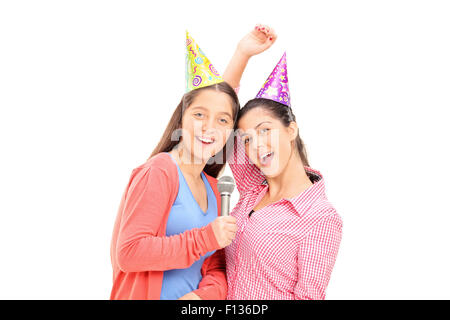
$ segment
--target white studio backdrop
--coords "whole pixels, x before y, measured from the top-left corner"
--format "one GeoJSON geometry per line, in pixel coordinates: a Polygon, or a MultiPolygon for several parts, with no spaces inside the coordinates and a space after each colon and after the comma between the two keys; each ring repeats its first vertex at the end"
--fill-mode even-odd
{"type": "MultiPolygon", "coordinates": [[[[0,299],[109,299],[112,281],[109,247],[118,206],[132,170],[144,162],[153,150],[184,91],[185,31],[189,31],[219,72],[223,72],[239,40],[258,23],[269,24],[280,37],[272,48],[251,60],[241,82],[240,100],[242,105],[254,96],[286,50],[292,104],[312,166],[324,175],[328,196],[344,220],[343,240],[327,292],[327,299],[450,299],[450,263],[449,153],[450,63],[450,4],[445,1],[225,1],[218,2],[152,1],[4,1],[0,2],[0,277],[0,299]]],[[[238,200],[234,193],[232,205],[238,200]]]]}

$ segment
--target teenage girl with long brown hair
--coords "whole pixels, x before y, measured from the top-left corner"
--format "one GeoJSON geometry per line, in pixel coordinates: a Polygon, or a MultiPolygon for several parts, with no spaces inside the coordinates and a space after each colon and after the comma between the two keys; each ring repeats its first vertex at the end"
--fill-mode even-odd
{"type": "MultiPolygon", "coordinates": [[[[110,299],[226,299],[227,287],[224,252],[223,248],[230,244],[236,234],[236,219],[232,217],[220,217],[220,196],[217,190],[217,177],[223,168],[226,157],[226,145],[234,128],[239,107],[238,98],[233,88],[239,85],[219,81],[211,85],[193,89],[185,94],[175,110],[159,143],[146,162],[133,170],[120,204],[114,228],[111,246],[111,257],[113,269],[113,285],[110,299]]],[[[258,26],[240,41],[234,57],[252,55],[266,50],[274,41],[258,26]]],[[[205,59],[201,51],[196,52],[189,40],[187,44],[195,56],[195,63],[203,64],[205,59]]],[[[202,74],[192,78],[192,85],[197,86],[207,80],[202,74]]],[[[212,79],[217,72],[209,65],[212,79]]]]}

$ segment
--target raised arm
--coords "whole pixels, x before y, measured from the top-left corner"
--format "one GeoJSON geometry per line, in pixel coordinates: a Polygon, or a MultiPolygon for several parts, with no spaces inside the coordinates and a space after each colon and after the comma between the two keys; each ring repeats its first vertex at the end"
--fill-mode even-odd
{"type": "MultiPolygon", "coordinates": [[[[274,29],[264,25],[256,25],[254,29],[242,38],[239,42],[235,51],[223,75],[223,79],[227,82],[234,88],[239,88],[242,75],[250,57],[258,54],[270,48],[276,40],[277,36],[274,29]]],[[[239,136],[236,133],[233,149],[233,154],[229,157],[228,162],[233,174],[239,193],[242,194],[256,185],[261,183],[265,178],[261,171],[249,160],[239,136]]]]}
{"type": "Polygon", "coordinates": [[[239,42],[233,55],[222,76],[223,79],[234,88],[239,88],[241,77],[248,62],[251,57],[260,53],[268,49],[277,40],[277,36],[273,28],[263,25],[257,24],[254,29],[242,38],[239,42]]]}

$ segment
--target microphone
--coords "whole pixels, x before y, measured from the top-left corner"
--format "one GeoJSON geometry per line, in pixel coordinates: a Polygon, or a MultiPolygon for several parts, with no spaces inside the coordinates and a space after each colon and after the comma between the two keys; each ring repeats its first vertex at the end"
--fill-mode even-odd
{"type": "Polygon", "coordinates": [[[235,186],[234,179],[230,176],[222,176],[218,181],[218,190],[221,195],[221,216],[228,216],[230,211],[230,198],[231,194],[233,191],[235,186]]]}

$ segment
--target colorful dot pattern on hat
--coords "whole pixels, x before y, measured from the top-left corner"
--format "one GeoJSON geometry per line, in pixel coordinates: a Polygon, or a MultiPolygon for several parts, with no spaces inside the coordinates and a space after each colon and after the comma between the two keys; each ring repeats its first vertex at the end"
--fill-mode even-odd
{"type": "Polygon", "coordinates": [[[211,85],[222,82],[224,81],[218,72],[214,67],[210,61],[199,47],[192,37],[186,31],[186,92],[196,89],[211,85]]]}

